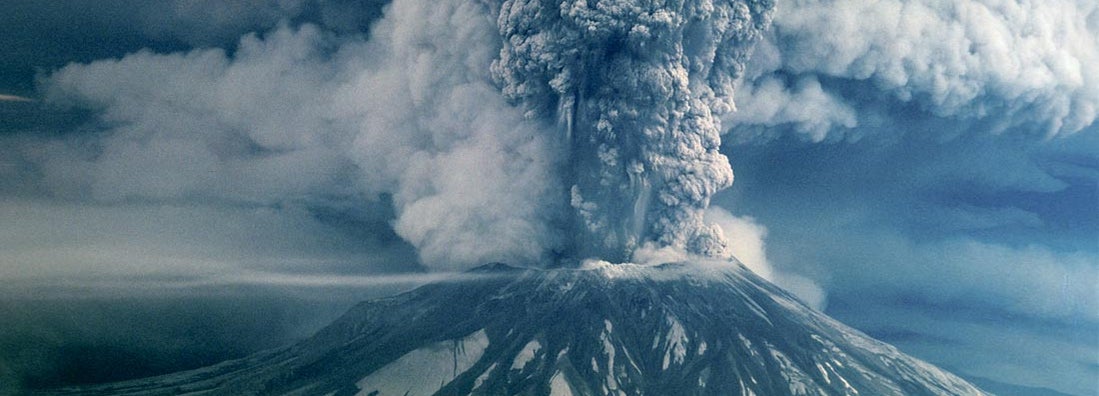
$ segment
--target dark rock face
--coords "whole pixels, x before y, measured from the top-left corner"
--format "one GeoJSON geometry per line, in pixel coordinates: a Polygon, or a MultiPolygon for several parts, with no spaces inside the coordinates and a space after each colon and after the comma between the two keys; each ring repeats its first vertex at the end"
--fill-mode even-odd
{"type": "Polygon", "coordinates": [[[397,296],[361,303],[315,336],[293,346],[191,372],[67,392],[73,394],[195,394],[407,395],[642,395],[979,395],[985,393],[955,376],[895,350],[804,306],[790,295],[734,263],[665,264],[657,267],[618,264],[585,269],[525,270],[495,264],[468,272],[469,279],[427,285],[397,296]]]}

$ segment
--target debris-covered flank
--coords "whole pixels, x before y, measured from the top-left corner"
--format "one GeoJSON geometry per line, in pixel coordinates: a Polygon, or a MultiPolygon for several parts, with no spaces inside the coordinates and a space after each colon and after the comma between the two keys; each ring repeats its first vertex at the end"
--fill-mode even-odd
{"type": "Polygon", "coordinates": [[[495,265],[478,268],[472,280],[431,284],[397,296],[362,303],[310,339],[287,348],[197,371],[71,392],[115,394],[169,394],[193,392],[197,394],[408,395],[691,395],[979,395],[983,392],[955,376],[906,355],[806,307],[797,300],[738,265],[721,263],[652,266],[618,265],[579,269],[527,270],[495,265]]]}

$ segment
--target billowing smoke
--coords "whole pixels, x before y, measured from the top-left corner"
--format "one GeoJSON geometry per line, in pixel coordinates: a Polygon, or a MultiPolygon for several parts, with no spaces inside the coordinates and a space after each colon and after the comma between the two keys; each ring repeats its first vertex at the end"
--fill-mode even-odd
{"type": "Polygon", "coordinates": [[[696,254],[726,257],[731,253],[720,227],[702,219],[712,195],[733,183],[729,160],[719,152],[722,115],[733,110],[733,82],[743,71],[751,46],[770,22],[771,0],[672,1],[624,0],[585,1],[511,0],[492,2],[406,0],[390,3],[367,34],[346,34],[325,25],[282,25],[266,33],[245,35],[234,50],[202,49],[166,54],[142,51],[120,58],[66,66],[41,81],[45,102],[93,110],[96,118],[76,137],[15,144],[11,162],[31,163],[17,178],[38,177],[37,188],[53,196],[112,204],[138,202],[222,204],[237,207],[333,209],[372,225],[383,224],[417,250],[421,263],[433,269],[461,269],[495,260],[525,265],[595,257],[614,262],[628,261],[636,250],[669,248],[696,254]]]}
{"type": "Polygon", "coordinates": [[[742,110],[729,117],[727,125],[769,128],[788,125],[814,142],[843,136],[857,126],[878,124],[882,116],[873,101],[893,100],[936,116],[974,124],[973,129],[998,133],[1019,128],[1046,137],[1071,135],[1094,124],[1099,114],[1099,2],[1089,0],[1004,1],[988,0],[936,1],[932,0],[786,0],[777,5],[774,25],[754,52],[746,76],[735,95],[742,110]]]}
{"type": "Polygon", "coordinates": [[[733,110],[733,82],[742,71],[751,45],[769,23],[772,1],[683,1],[619,0],[602,1],[506,0],[499,9],[499,28],[504,40],[499,59],[493,65],[493,72],[507,96],[527,109],[529,116],[556,118],[560,135],[569,147],[568,168],[565,172],[570,204],[574,210],[572,255],[625,262],[640,246],[671,247],[709,256],[727,256],[727,243],[719,228],[703,221],[702,215],[712,195],[731,184],[734,177],[727,158],[720,153],[720,116],[733,110]]]}
{"type": "Polygon", "coordinates": [[[369,233],[393,232],[415,247],[423,265],[439,270],[455,270],[499,260],[528,266],[538,264],[563,243],[555,223],[564,204],[556,173],[559,151],[541,122],[525,118],[517,107],[507,104],[488,72],[500,48],[495,21],[488,7],[474,2],[454,1],[399,1],[391,4],[368,38],[336,35],[312,25],[284,26],[263,35],[246,35],[231,56],[219,49],[198,49],[186,53],[160,54],[142,51],[120,59],[70,65],[52,74],[41,86],[48,102],[98,110],[97,120],[80,139],[68,139],[24,145],[20,148],[51,195],[116,204],[133,201],[222,203],[240,207],[323,208],[371,225],[388,224],[392,231],[373,229],[369,233]]]}

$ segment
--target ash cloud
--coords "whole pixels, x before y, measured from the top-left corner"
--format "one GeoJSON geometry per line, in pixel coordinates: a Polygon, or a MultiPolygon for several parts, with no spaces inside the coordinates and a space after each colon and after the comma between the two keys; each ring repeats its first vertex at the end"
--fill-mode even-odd
{"type": "Polygon", "coordinates": [[[505,43],[492,70],[509,98],[522,104],[530,116],[559,120],[556,126],[570,153],[567,176],[576,237],[569,249],[578,257],[596,257],[616,262],[629,261],[633,252],[642,246],[671,247],[709,256],[728,256],[726,241],[719,228],[702,220],[711,196],[732,184],[733,174],[726,157],[720,153],[720,116],[733,109],[734,79],[741,74],[750,48],[770,21],[772,1],[674,1],[661,3],[633,0],[587,2],[579,1],[509,0],[500,5],[499,26],[505,43]]]}
{"type": "MultiPolygon", "coordinates": [[[[558,2],[517,0],[484,3],[401,1],[386,6],[368,32],[351,33],[334,22],[295,24],[318,7],[330,17],[342,2],[255,2],[244,4],[259,26],[277,25],[266,33],[245,35],[231,51],[210,47],[170,53],[141,51],[116,59],[67,66],[43,78],[40,90],[46,103],[93,110],[94,118],[77,133],[59,138],[6,137],[3,174],[14,179],[35,179],[35,191],[54,197],[116,205],[134,202],[198,202],[244,206],[328,208],[354,213],[386,228],[415,247],[423,264],[436,269],[459,269],[493,260],[535,265],[563,257],[628,261],[635,249],[672,247],[706,255],[727,256],[732,251],[721,227],[703,217],[712,195],[733,183],[732,171],[719,148],[724,127],[738,132],[751,125],[792,125],[815,141],[844,134],[873,118],[874,109],[852,99],[835,81],[869,82],[897,100],[915,103],[942,117],[991,119],[1006,125],[1035,122],[1069,135],[1094,119],[1095,76],[1085,72],[1093,56],[1094,7],[1082,4],[1004,6],[979,14],[976,1],[934,8],[917,1],[898,9],[912,27],[878,37],[874,18],[849,18],[845,15],[888,11],[892,1],[872,6],[843,1],[779,2],[771,30],[771,1],[672,2],[658,5],[643,1],[558,2]],[[930,56],[956,44],[991,40],[989,28],[1003,33],[1002,43],[1034,37],[1015,54],[996,46],[978,46],[956,59],[967,67],[930,56]],[[1062,82],[1050,85],[1026,79],[1049,74],[1062,82]],[[1061,47],[1038,45],[1057,38],[1077,43],[1061,47]],[[1055,30],[1039,28],[1049,21],[1064,22],[1055,30]],[[944,34],[938,39],[920,37],[924,31],[944,34]],[[1040,19],[1018,7],[1033,7],[1040,19]],[[851,34],[823,34],[823,28],[851,34]],[[1065,61],[1058,70],[1049,59],[1065,61]]],[[[222,6],[202,3],[165,12],[182,27],[192,15],[226,12],[222,6]]],[[[228,24],[225,33],[249,28],[228,24]]]]}
{"type": "Polygon", "coordinates": [[[871,2],[852,0],[803,0],[780,2],[776,8],[775,23],[756,50],[746,76],[735,95],[743,110],[727,118],[733,128],[790,126],[811,141],[848,137],[859,124],[875,124],[884,115],[847,87],[867,83],[877,94],[902,103],[910,103],[932,115],[977,124],[978,128],[996,133],[1021,129],[1046,138],[1074,134],[1093,124],[1099,114],[1099,3],[1073,0],[1007,2],[983,0],[952,2],[894,0],[871,2]]]}
{"type": "MultiPolygon", "coordinates": [[[[313,2],[257,2],[238,5],[266,25],[271,15],[282,15],[278,26],[264,34],[246,34],[233,49],[203,48],[165,54],[144,50],[115,59],[70,64],[42,78],[39,90],[47,105],[92,110],[92,117],[76,136],[8,138],[7,172],[17,179],[35,179],[34,191],[56,198],[109,204],[197,202],[264,207],[333,208],[359,214],[371,222],[389,221],[391,230],[415,248],[423,265],[440,270],[460,269],[495,261],[538,266],[560,258],[601,257],[621,263],[643,245],[681,249],[704,255],[728,256],[727,243],[719,228],[702,220],[711,195],[732,183],[732,170],[719,150],[720,115],[731,110],[734,78],[742,72],[750,46],[769,22],[770,1],[655,4],[643,1],[584,3],[529,2],[475,3],[402,1],[389,4],[367,34],[346,34],[326,24],[292,24],[313,2]],[[389,205],[391,213],[372,208],[389,205]]],[[[174,2],[166,17],[185,27],[188,20],[235,13],[237,8],[174,2]]],[[[236,25],[215,23],[232,32],[236,25]]]]}
{"type": "Polygon", "coordinates": [[[263,35],[245,35],[231,55],[218,48],[166,54],[142,51],[117,59],[65,66],[45,79],[41,89],[50,104],[93,109],[98,113],[88,132],[76,138],[40,140],[17,145],[10,162],[29,163],[21,177],[38,177],[49,196],[119,204],[130,202],[210,202],[237,205],[331,207],[342,210],[367,209],[366,218],[380,217],[369,202],[387,202],[393,207],[392,230],[417,248],[423,264],[436,269],[462,268],[496,260],[536,265],[559,244],[560,234],[553,230],[557,198],[563,195],[554,179],[558,152],[540,122],[525,119],[517,108],[506,103],[489,76],[489,66],[500,48],[495,26],[486,7],[459,1],[441,2],[400,2],[388,7],[385,20],[378,21],[369,38],[341,36],[309,24],[294,28],[285,25],[263,35]]]}

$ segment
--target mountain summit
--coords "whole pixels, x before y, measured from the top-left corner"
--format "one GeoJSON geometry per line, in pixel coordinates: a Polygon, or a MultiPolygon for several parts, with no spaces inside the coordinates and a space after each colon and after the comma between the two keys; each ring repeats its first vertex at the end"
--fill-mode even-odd
{"type": "Polygon", "coordinates": [[[983,395],[981,390],[951,374],[896,350],[805,306],[795,298],[732,261],[655,265],[593,265],[578,269],[523,269],[496,264],[473,269],[463,280],[430,284],[396,296],[363,302],[312,337],[293,346],[195,371],[69,392],[76,394],[175,394],[416,395],[983,395]]]}

